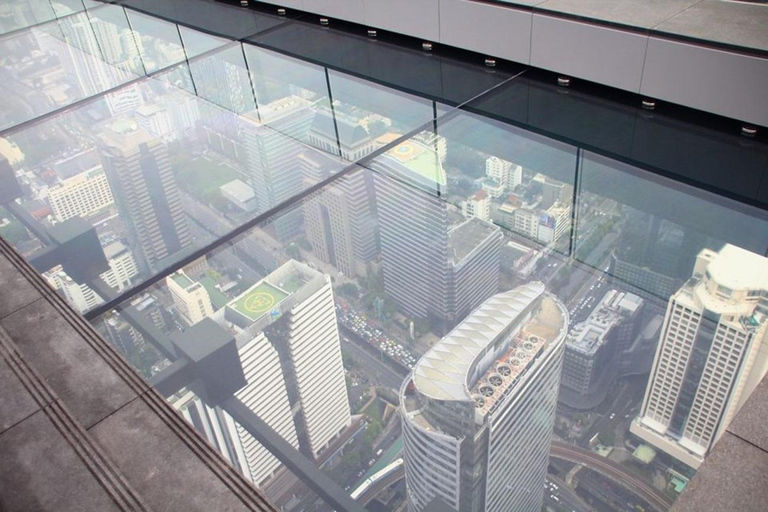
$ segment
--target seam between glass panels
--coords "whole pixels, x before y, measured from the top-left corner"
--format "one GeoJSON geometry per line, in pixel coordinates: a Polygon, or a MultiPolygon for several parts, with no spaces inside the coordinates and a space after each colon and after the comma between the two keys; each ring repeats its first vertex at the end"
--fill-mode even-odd
{"type": "MultiPolygon", "coordinates": [[[[237,237],[271,218],[296,205],[313,193],[341,179],[356,170],[364,169],[374,172],[378,172],[369,168],[366,164],[434,124],[438,120],[443,120],[455,116],[463,105],[476,100],[485,94],[508,83],[523,74],[527,70],[522,70],[517,74],[469,99],[444,114],[437,119],[431,119],[371,153],[351,163],[336,173],[284,201],[240,225],[161,271],[156,273],[132,288],[124,292],[84,313],[84,317],[90,321],[117,307],[193,261],[233,241],[237,237]]],[[[403,183],[411,188],[411,184],[403,183]]]]}
{"type": "MultiPolygon", "coordinates": [[[[99,99],[145,80],[155,78],[176,68],[182,67],[186,64],[193,81],[190,64],[232,48],[238,44],[243,44],[242,40],[235,39],[199,54],[174,63],[141,76],[137,76],[121,84],[89,96],[80,99],[68,105],[63,106],[12,126],[0,131],[0,138],[4,138],[13,134],[22,129],[29,127],[66,112],[88,104],[99,99]]],[[[269,32],[285,25],[287,21],[281,24],[256,33],[260,34],[269,32]]],[[[221,108],[228,109],[195,94],[195,96],[221,108]]],[[[110,63],[102,61],[106,65],[113,67],[110,63]]],[[[186,56],[186,48],[182,45],[186,56]]]]}
{"type": "Polygon", "coordinates": [[[87,8],[83,5],[84,9],[82,10],[69,13],[59,16],[56,13],[55,9],[53,9],[54,17],[50,19],[22,27],[17,28],[0,34],[0,39],[7,37],[17,36],[23,32],[32,29],[39,28],[45,25],[67,19],[71,17],[91,11],[99,11],[108,5],[121,5],[115,1],[110,1],[98,0],[102,1],[102,5],[96,6],[92,8],[87,8]]]}

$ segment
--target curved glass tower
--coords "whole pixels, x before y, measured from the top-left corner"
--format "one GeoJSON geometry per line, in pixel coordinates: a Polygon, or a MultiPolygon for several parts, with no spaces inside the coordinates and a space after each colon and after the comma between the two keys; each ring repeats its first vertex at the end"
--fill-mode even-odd
{"type": "Polygon", "coordinates": [[[545,292],[543,283],[532,282],[488,299],[421,358],[401,389],[405,463],[410,512],[419,512],[438,497],[459,512],[539,511],[541,507],[559,384],[568,315],[560,300],[545,292]]]}

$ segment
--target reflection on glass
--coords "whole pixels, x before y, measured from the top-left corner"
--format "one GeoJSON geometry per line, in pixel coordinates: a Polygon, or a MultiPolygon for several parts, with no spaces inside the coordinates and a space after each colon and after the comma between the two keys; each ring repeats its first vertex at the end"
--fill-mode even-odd
{"type": "MultiPolygon", "coordinates": [[[[56,18],[58,13],[56,11],[53,3],[49,0],[7,0],[0,8],[0,33],[5,33],[46,22],[56,18]]],[[[82,4],[80,4],[80,9],[83,9],[82,4]]]]}
{"type": "Polygon", "coordinates": [[[229,42],[136,12],[110,7],[89,16],[77,14],[0,40],[9,55],[4,71],[3,122],[9,127],[110,88],[114,90],[66,112],[9,131],[0,144],[0,231],[76,309],[87,313],[107,301],[119,303],[93,320],[106,338],[249,480],[284,508],[315,510],[343,509],[323,503],[287,470],[287,453],[307,458],[356,499],[376,510],[423,509],[438,496],[445,510],[589,510],[585,497],[640,510],[667,510],[673,496],[653,482],[688,480],[768,366],[759,350],[765,335],[766,218],[763,212],[665,180],[602,155],[462,109],[446,112],[442,103],[253,45],[229,42]],[[568,488],[559,461],[583,458],[578,489],[568,488]],[[202,377],[184,381],[184,367],[201,355],[214,355],[202,377]],[[287,452],[259,441],[259,420],[283,439],[287,452]],[[120,88],[125,81],[157,69],[163,72],[120,88]],[[236,414],[238,404],[257,418],[236,414]],[[605,457],[617,463],[605,473],[605,457]]]}

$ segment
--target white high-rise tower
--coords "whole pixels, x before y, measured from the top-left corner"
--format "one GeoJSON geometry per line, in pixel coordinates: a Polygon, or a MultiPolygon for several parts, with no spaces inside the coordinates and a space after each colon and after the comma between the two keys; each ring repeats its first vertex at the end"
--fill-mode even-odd
{"type": "MultiPolygon", "coordinates": [[[[247,385],[235,394],[289,442],[309,456],[316,458],[351,424],[351,413],[348,400],[333,294],[330,277],[294,260],[290,260],[246,291],[213,316],[217,321],[230,327],[235,333],[247,385]]],[[[255,484],[262,484],[279,466],[279,462],[244,430],[239,429],[249,471],[255,484]]]]}
{"type": "Polygon", "coordinates": [[[697,257],[692,277],[670,298],[641,413],[631,426],[632,433],[693,468],[697,468],[768,369],[768,350],[766,313],[768,309],[768,259],[732,245],[726,245],[718,252],[707,249],[701,251],[697,257]]]}

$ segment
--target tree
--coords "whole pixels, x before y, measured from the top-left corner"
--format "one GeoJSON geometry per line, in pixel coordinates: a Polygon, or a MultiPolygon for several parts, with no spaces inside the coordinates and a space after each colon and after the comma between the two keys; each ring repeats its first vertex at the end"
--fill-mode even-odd
{"type": "Polygon", "coordinates": [[[342,463],[344,467],[357,469],[361,465],[360,452],[357,450],[348,450],[342,457],[342,463]]]}
{"type": "Polygon", "coordinates": [[[376,438],[380,435],[383,430],[381,423],[377,419],[369,417],[370,422],[367,428],[365,436],[365,441],[372,446],[376,438]]]}
{"type": "Polygon", "coordinates": [[[446,165],[457,168],[464,175],[471,178],[480,178],[485,176],[485,162],[486,158],[479,152],[462,144],[455,143],[447,146],[446,165]]]}
{"type": "Polygon", "coordinates": [[[427,319],[414,319],[414,333],[416,337],[418,337],[427,333],[430,331],[430,325],[427,319]]]}
{"type": "Polygon", "coordinates": [[[360,292],[358,286],[352,283],[346,283],[336,287],[336,291],[340,294],[344,296],[348,297],[352,299],[358,299],[360,292]]]}
{"type": "Polygon", "coordinates": [[[299,248],[295,243],[292,243],[285,248],[286,254],[293,259],[301,261],[301,252],[299,248]]]}
{"type": "Polygon", "coordinates": [[[608,446],[613,446],[615,441],[615,433],[612,429],[608,428],[604,428],[599,434],[599,439],[602,444],[608,446]]]}
{"type": "MultiPolygon", "coordinates": [[[[0,235],[8,241],[12,245],[29,240],[30,236],[25,227],[20,223],[16,221],[11,221],[10,224],[0,228],[0,235]]],[[[0,219],[2,219],[2,215],[0,215],[0,219]]]]}
{"type": "Polygon", "coordinates": [[[343,364],[345,368],[352,368],[356,367],[356,362],[354,359],[348,352],[342,351],[342,354],[343,364]]]}

